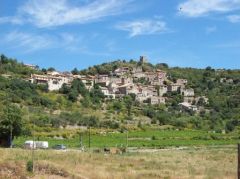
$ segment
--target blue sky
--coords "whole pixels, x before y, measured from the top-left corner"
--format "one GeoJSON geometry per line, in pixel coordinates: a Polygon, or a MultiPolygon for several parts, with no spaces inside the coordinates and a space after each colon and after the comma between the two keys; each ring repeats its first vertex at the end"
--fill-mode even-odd
{"type": "Polygon", "coordinates": [[[138,59],[140,55],[144,55],[148,57],[149,61],[153,63],[167,63],[171,66],[193,67],[204,68],[207,66],[211,66],[215,68],[240,68],[240,0],[164,0],[50,0],[0,0],[0,52],[6,55],[17,59],[26,63],[37,64],[41,67],[48,67],[52,66],[60,70],[70,70],[76,67],[80,69],[93,65],[118,59],[138,59]]]}

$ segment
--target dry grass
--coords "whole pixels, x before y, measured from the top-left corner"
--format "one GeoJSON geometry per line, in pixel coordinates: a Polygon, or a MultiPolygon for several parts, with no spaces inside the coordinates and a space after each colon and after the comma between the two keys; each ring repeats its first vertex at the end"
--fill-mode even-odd
{"type": "MultiPolygon", "coordinates": [[[[66,152],[62,151],[36,151],[36,166],[35,168],[36,174],[34,178],[98,178],[117,178],[134,178],[138,179],[145,178],[156,178],[175,179],[190,178],[219,179],[224,178],[233,179],[237,178],[236,174],[237,166],[236,148],[226,147],[224,148],[208,148],[179,150],[162,150],[158,152],[150,153],[135,153],[120,155],[108,155],[93,153],[83,153],[76,151],[70,151],[66,152]]],[[[3,172],[6,171],[12,171],[13,175],[15,174],[15,178],[26,178],[26,176],[31,177],[30,175],[25,172],[25,162],[31,158],[31,151],[29,151],[18,149],[0,149],[0,178],[7,178],[9,172],[3,172]]],[[[9,178],[14,178],[9,175],[9,178]]]]}

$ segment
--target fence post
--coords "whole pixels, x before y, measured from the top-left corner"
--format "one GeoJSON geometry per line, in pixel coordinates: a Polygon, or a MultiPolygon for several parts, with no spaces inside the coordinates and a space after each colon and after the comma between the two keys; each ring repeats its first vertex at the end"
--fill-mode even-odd
{"type": "Polygon", "coordinates": [[[91,127],[89,126],[88,136],[89,140],[88,142],[89,142],[88,146],[89,144],[89,149],[90,151],[91,143],[91,127]]]}
{"type": "Polygon", "coordinates": [[[240,144],[238,144],[238,179],[240,179],[240,144]]]}

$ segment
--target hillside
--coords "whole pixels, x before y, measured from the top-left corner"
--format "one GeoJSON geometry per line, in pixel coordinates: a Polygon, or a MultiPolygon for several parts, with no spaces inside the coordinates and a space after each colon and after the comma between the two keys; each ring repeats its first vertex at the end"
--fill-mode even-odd
{"type": "Polygon", "coordinates": [[[16,131],[13,131],[14,135],[31,135],[31,127],[35,124],[37,132],[50,132],[58,129],[62,127],[79,126],[91,126],[97,128],[125,130],[126,126],[132,129],[156,128],[167,125],[174,128],[180,129],[189,128],[187,129],[212,130],[218,132],[233,132],[239,130],[240,120],[240,70],[213,69],[209,67],[202,69],[170,67],[166,64],[158,64],[154,65],[144,61],[129,60],[131,61],[119,60],[94,66],[80,71],[75,69],[70,73],[53,75],[54,69],[40,69],[25,65],[3,55],[1,55],[0,64],[0,111],[1,121],[0,125],[2,136],[8,136],[9,132],[7,119],[9,115],[8,106],[12,106],[14,112],[16,107],[21,113],[21,123],[16,122],[16,131]],[[44,84],[36,80],[39,76],[50,77],[58,79],[70,77],[71,81],[63,84],[59,90],[49,90],[49,84],[44,84]],[[119,91],[113,93],[109,93],[110,85],[112,89],[118,89],[119,91]],[[107,85],[103,78],[109,79],[111,83],[107,85]],[[145,89],[147,96],[143,96],[145,89]],[[114,87],[115,82],[118,86],[114,87]],[[33,74],[37,76],[30,76],[33,74]]]}

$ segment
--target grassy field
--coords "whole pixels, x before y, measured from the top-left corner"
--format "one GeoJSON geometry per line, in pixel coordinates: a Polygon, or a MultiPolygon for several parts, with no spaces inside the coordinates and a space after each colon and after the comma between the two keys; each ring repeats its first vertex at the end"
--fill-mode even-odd
{"type": "MultiPolygon", "coordinates": [[[[135,131],[130,131],[128,135],[128,146],[131,147],[161,148],[171,146],[177,147],[180,146],[194,146],[217,145],[225,145],[236,144],[240,142],[240,138],[238,133],[222,134],[213,133],[209,133],[205,131],[191,130],[179,130],[181,131],[173,130],[159,130],[149,129],[145,131],[141,130],[135,131]]],[[[97,148],[110,147],[122,146],[126,146],[127,140],[127,133],[97,131],[93,129],[91,133],[91,147],[97,148]]],[[[52,137],[47,136],[41,135],[41,137],[36,137],[37,140],[41,140],[48,141],[50,147],[51,147],[57,144],[64,144],[70,148],[79,148],[80,144],[80,139],[79,135],[76,130],[75,133],[73,131],[71,136],[63,139],[56,139],[52,137]]],[[[32,137],[25,137],[21,136],[14,140],[14,144],[19,147],[23,146],[25,140],[32,140],[32,137]]],[[[82,138],[83,140],[83,146],[88,147],[89,138],[88,133],[84,133],[82,138]]],[[[64,133],[70,132],[65,130],[64,133]]],[[[51,136],[55,135],[50,133],[51,136]]]]}
{"type": "Polygon", "coordinates": [[[35,151],[35,171],[34,175],[26,172],[26,164],[28,160],[31,160],[31,150],[15,149],[0,149],[0,178],[19,178],[24,179],[28,177],[33,178],[47,179],[60,178],[87,178],[91,179],[102,178],[117,178],[139,179],[143,178],[184,179],[225,179],[223,178],[232,179],[237,178],[237,153],[236,146],[216,146],[214,147],[202,147],[197,149],[191,148],[180,150],[175,149],[169,150],[164,149],[156,152],[146,153],[127,153],[120,155],[114,155],[99,153],[88,153],[80,152],[75,150],[69,151],[39,150],[35,151]]]}

